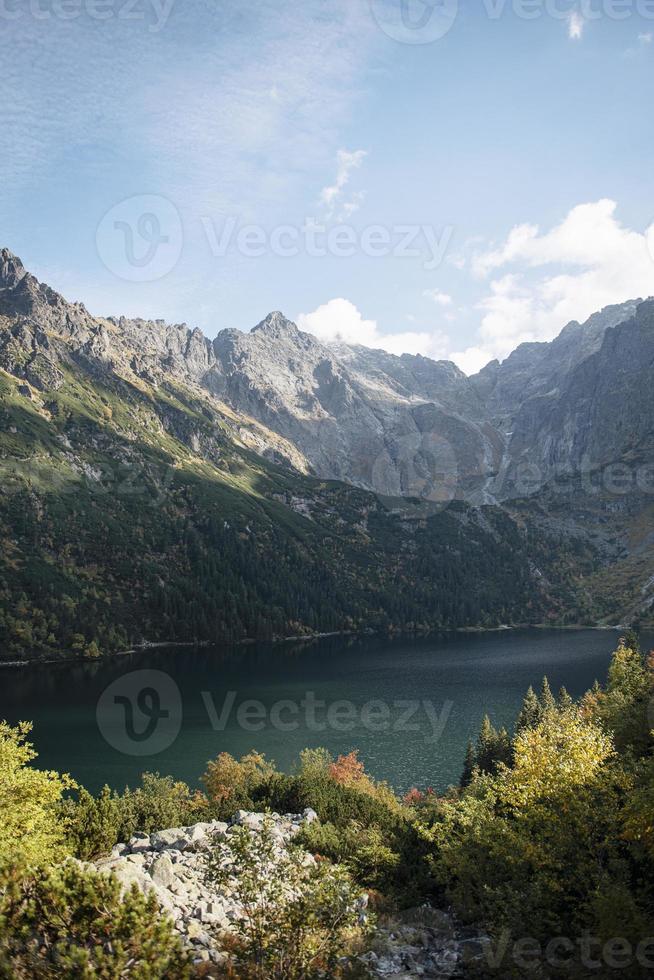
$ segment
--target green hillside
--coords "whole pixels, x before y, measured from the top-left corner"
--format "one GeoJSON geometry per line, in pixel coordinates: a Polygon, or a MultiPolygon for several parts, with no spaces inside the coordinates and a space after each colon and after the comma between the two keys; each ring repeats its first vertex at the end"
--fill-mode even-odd
{"type": "Polygon", "coordinates": [[[419,629],[559,620],[576,607],[575,570],[593,556],[574,547],[552,549],[545,535],[522,528],[497,507],[475,510],[460,502],[438,509],[403,501],[401,506],[344,484],[315,480],[264,460],[240,443],[230,419],[211,398],[173,381],[160,386],[99,371],[81,361],[63,370],[63,381],[56,390],[40,390],[4,371],[0,375],[0,450],[4,492],[1,500],[0,647],[4,658],[106,654],[143,641],[230,641],[352,629],[419,629]]]}

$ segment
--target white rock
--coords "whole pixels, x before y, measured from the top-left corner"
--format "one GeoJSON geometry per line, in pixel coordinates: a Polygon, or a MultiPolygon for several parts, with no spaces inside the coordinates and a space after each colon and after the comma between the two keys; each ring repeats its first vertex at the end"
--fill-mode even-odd
{"type": "Polygon", "coordinates": [[[173,828],[160,831],[152,835],[151,839],[153,848],[159,850],[168,848],[183,851],[188,847],[190,840],[185,828],[173,828]]]}
{"type": "Polygon", "coordinates": [[[173,863],[167,853],[164,852],[156,858],[150,870],[150,875],[155,883],[169,889],[176,883],[175,869],[173,863]]]}

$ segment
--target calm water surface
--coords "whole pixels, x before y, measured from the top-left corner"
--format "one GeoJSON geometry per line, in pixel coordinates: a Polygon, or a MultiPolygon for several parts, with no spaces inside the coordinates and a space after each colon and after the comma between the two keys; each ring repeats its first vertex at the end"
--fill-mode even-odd
{"type": "MultiPolygon", "coordinates": [[[[224,750],[238,756],[255,747],[287,770],[305,746],[325,746],[335,754],[358,748],[368,770],[403,791],[414,785],[441,790],[459,777],[467,740],[475,735],[486,712],[496,725],[512,725],[528,684],[538,685],[546,673],[555,692],[564,683],[573,696],[581,695],[597,678],[602,682],[619,634],[613,631],[554,631],[528,630],[422,639],[332,638],[305,644],[209,649],[175,648],[146,652],[99,663],[0,669],[0,718],[33,720],[40,765],[69,773],[94,792],[105,783],[117,788],[134,783],[142,770],[159,771],[196,784],[208,760],[224,750]]],[[[641,636],[643,643],[654,647],[654,634],[641,636]]]]}

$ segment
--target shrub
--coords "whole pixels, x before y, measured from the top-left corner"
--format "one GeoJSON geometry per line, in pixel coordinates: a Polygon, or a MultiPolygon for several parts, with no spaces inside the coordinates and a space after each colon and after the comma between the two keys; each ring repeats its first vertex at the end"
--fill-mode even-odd
{"type": "Polygon", "coordinates": [[[144,773],[141,778],[141,785],[133,789],[126,788],[122,795],[105,786],[97,798],[81,788],[77,800],[70,799],[63,802],[62,813],[66,821],[68,839],[75,854],[86,861],[110,850],[116,842],[128,840],[137,831],[148,833],[164,828],[190,824],[206,818],[209,803],[202,794],[192,792],[187,784],[153,773],[144,773]]]}
{"type": "Polygon", "coordinates": [[[227,752],[221,753],[214,761],[210,761],[202,778],[210,800],[220,808],[219,812],[231,812],[240,807],[246,808],[250,805],[252,792],[270,779],[275,773],[275,766],[266,760],[264,755],[253,751],[238,761],[227,752]]]}
{"type": "Polygon", "coordinates": [[[68,841],[74,854],[84,860],[90,860],[109,851],[118,842],[121,823],[120,803],[117,795],[105,786],[98,797],[94,797],[85,789],[81,787],[77,800],[69,799],[64,802],[61,812],[66,821],[68,841]]]}
{"type": "Polygon", "coordinates": [[[252,832],[243,827],[235,828],[230,836],[229,849],[235,861],[225,864],[225,846],[218,846],[207,859],[207,879],[214,886],[225,886],[228,882],[243,910],[243,916],[235,922],[236,938],[232,951],[238,976],[252,980],[304,980],[321,976],[342,977],[348,962],[340,963],[360,935],[361,896],[344,869],[324,863],[307,862],[305,854],[296,848],[279,852],[272,821],[266,821],[260,831],[252,832]]]}
{"type": "Polygon", "coordinates": [[[652,747],[651,728],[649,713],[654,695],[654,662],[651,658],[645,659],[633,637],[630,645],[621,640],[610,665],[606,689],[589,695],[586,700],[586,707],[591,715],[599,720],[612,734],[617,748],[621,751],[631,749],[641,755],[652,747]]]}
{"type": "Polygon", "coordinates": [[[121,899],[119,882],[111,876],[90,872],[69,859],[61,866],[32,875],[16,864],[0,869],[0,976],[9,980],[149,980],[183,980],[191,976],[191,966],[171,921],[161,915],[155,897],[144,897],[135,886],[121,899]]]}
{"type": "Polygon", "coordinates": [[[34,768],[29,764],[38,756],[27,739],[32,726],[24,721],[13,728],[5,722],[0,722],[0,864],[12,859],[21,859],[31,866],[50,860],[56,860],[65,854],[65,828],[59,816],[58,808],[64,792],[76,786],[69,776],[34,768]]]}
{"type": "Polygon", "coordinates": [[[353,820],[342,828],[338,828],[331,824],[323,824],[315,822],[304,827],[298,839],[299,843],[310,851],[327,857],[343,865],[352,873],[356,880],[369,887],[385,891],[392,890],[397,879],[397,874],[401,859],[399,851],[393,849],[394,841],[389,841],[377,825],[365,826],[353,820]]]}

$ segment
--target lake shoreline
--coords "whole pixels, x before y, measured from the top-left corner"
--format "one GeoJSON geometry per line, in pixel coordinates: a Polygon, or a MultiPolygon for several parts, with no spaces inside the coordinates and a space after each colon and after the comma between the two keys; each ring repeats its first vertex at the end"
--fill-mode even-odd
{"type": "MultiPolygon", "coordinates": [[[[251,646],[261,642],[268,642],[274,647],[290,643],[311,642],[332,637],[348,637],[383,636],[387,638],[399,638],[441,636],[451,634],[479,635],[526,630],[584,631],[582,630],[613,631],[628,630],[630,626],[623,624],[614,625],[560,624],[537,623],[535,624],[503,624],[493,627],[469,626],[428,630],[389,630],[382,632],[369,628],[358,630],[351,630],[324,632],[273,638],[269,641],[263,641],[248,637],[230,642],[225,646],[242,647],[251,646]]],[[[210,640],[194,641],[150,641],[146,640],[127,649],[95,658],[67,655],[56,658],[48,657],[36,657],[28,660],[12,661],[0,661],[0,668],[10,668],[38,666],[100,663],[149,651],[179,648],[200,649],[220,645],[210,640]]]]}

